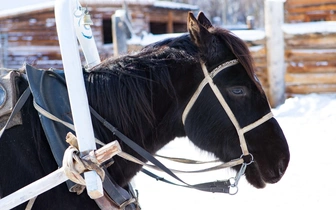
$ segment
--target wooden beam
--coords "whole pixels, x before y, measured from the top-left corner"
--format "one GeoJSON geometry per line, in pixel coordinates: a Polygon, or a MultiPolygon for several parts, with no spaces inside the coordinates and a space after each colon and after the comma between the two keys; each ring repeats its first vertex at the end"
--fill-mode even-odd
{"type": "Polygon", "coordinates": [[[167,28],[167,33],[173,33],[174,31],[173,25],[174,19],[173,21],[174,17],[173,19],[174,14],[173,16],[173,11],[168,11],[168,15],[167,28]]]}
{"type": "Polygon", "coordinates": [[[305,85],[302,84],[298,85],[287,85],[286,88],[286,93],[291,94],[302,94],[319,93],[335,93],[336,91],[336,84],[309,84],[305,85]]]}
{"type": "Polygon", "coordinates": [[[335,49],[336,47],[336,35],[335,33],[331,33],[327,34],[327,33],[322,34],[318,33],[309,33],[311,34],[297,35],[293,35],[285,34],[285,37],[286,49],[311,48],[309,49],[335,49]]]}
{"type": "Polygon", "coordinates": [[[284,20],[284,12],[283,7],[284,1],[279,1],[265,0],[265,26],[267,53],[267,67],[268,71],[269,91],[269,101],[271,106],[274,107],[284,103],[285,99],[285,82],[284,78],[285,72],[284,47],[284,41],[282,27],[284,20]]]}
{"type": "Polygon", "coordinates": [[[309,84],[336,84],[336,73],[289,73],[291,74],[286,74],[285,77],[286,84],[296,84],[300,85],[309,84]]]}
{"type": "Polygon", "coordinates": [[[336,55],[336,50],[332,49],[300,49],[296,50],[292,49],[294,50],[286,50],[286,61],[293,61],[297,62],[308,61],[335,61],[336,55]]]}
{"type": "Polygon", "coordinates": [[[327,73],[336,72],[336,62],[334,61],[312,61],[296,62],[290,61],[292,62],[287,63],[287,73],[327,73]]]}

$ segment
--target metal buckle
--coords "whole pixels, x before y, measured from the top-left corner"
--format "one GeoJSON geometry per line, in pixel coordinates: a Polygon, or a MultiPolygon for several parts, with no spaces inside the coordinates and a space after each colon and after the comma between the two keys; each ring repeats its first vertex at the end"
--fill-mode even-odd
{"type": "MultiPolygon", "coordinates": [[[[229,179],[230,186],[229,187],[229,193],[230,195],[234,195],[238,193],[238,184],[240,179],[244,174],[246,170],[247,166],[254,162],[254,158],[252,154],[249,153],[250,157],[251,157],[250,162],[244,163],[246,162],[242,163],[242,164],[240,169],[236,175],[236,176],[229,179]]],[[[242,154],[240,158],[243,158],[244,154],[243,156],[242,154]]]]}

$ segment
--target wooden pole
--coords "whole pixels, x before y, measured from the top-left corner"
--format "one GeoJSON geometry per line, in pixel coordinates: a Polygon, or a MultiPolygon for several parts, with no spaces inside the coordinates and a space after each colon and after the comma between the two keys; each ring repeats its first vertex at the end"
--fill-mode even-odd
{"type": "MultiPolygon", "coordinates": [[[[5,197],[0,199],[0,210],[6,210],[11,209],[37,196],[42,193],[47,191],[64,182],[69,178],[64,174],[64,169],[63,167],[28,185],[5,197]]],[[[101,164],[106,161],[110,159],[115,155],[122,151],[118,142],[114,141],[95,151],[92,151],[97,159],[98,164],[101,164]]],[[[85,155],[82,159],[90,160],[90,155],[85,155]]],[[[79,171],[80,174],[84,171],[79,171]]]]}
{"type": "Polygon", "coordinates": [[[284,0],[265,0],[265,31],[266,35],[267,57],[268,80],[269,82],[269,100],[271,107],[275,107],[284,103],[285,99],[285,71],[284,48],[284,38],[283,33],[282,26],[284,22],[284,0]]]}
{"type": "Polygon", "coordinates": [[[173,16],[173,11],[168,11],[168,15],[167,28],[167,33],[174,33],[173,22],[174,17],[173,16]]]}
{"type": "MultiPolygon", "coordinates": [[[[82,67],[79,52],[78,44],[73,23],[75,10],[78,6],[76,0],[57,0],[55,3],[55,16],[57,32],[58,36],[67,86],[73,119],[80,152],[84,153],[96,149],[95,141],[87,97],[82,71],[82,67]]],[[[86,181],[88,195],[93,199],[104,196],[103,192],[102,181],[95,171],[84,172],[84,176],[86,181]]]]}
{"type": "Polygon", "coordinates": [[[127,53],[127,37],[125,25],[124,26],[123,20],[126,14],[126,11],[124,10],[118,10],[111,16],[112,20],[112,28],[113,36],[114,56],[116,56],[116,57],[127,53]]]}

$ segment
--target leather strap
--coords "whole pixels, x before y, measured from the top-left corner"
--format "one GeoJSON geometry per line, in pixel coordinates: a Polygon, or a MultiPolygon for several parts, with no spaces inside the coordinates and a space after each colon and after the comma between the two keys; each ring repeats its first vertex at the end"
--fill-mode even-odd
{"type": "Polygon", "coordinates": [[[192,185],[183,185],[172,182],[149,171],[143,168],[140,170],[147,175],[157,180],[158,181],[160,181],[177,186],[189,188],[191,188],[203,191],[215,193],[215,192],[220,193],[230,193],[231,184],[229,180],[218,181],[203,183],[192,185]]]}
{"type": "Polygon", "coordinates": [[[14,107],[12,112],[9,117],[5,125],[0,131],[0,137],[2,136],[7,127],[8,127],[9,123],[12,119],[21,109],[27,100],[30,95],[31,91],[30,92],[29,86],[23,93],[18,100],[14,107]]]}
{"type": "MultiPolygon", "coordinates": [[[[119,131],[107,121],[100,116],[94,109],[90,107],[90,110],[93,116],[98,119],[101,123],[115,135],[119,137],[119,139],[135,151],[141,156],[155,165],[163,171],[178,181],[184,184],[184,185],[175,184],[170,182],[164,181],[178,186],[183,186],[209,192],[217,192],[228,193],[228,189],[230,189],[230,184],[227,180],[208,183],[204,183],[199,185],[191,185],[182,180],[169,169],[165,166],[162,163],[141,147],[126,136],[119,131]],[[223,188],[220,191],[219,188],[223,188]],[[212,190],[215,189],[215,191],[212,190]]],[[[166,180],[160,177],[156,180],[166,180]]],[[[154,173],[154,176],[159,177],[155,175],[154,173]]]]}

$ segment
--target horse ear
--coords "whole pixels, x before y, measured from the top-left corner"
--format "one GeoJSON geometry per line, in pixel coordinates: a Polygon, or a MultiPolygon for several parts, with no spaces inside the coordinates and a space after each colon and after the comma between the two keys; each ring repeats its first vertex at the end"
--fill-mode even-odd
{"type": "Polygon", "coordinates": [[[211,22],[210,21],[205,15],[203,12],[199,12],[198,17],[197,15],[197,20],[207,29],[211,28],[212,27],[213,27],[211,22]]]}
{"type": "Polygon", "coordinates": [[[211,40],[209,39],[211,35],[209,31],[196,19],[192,12],[189,12],[188,15],[188,30],[192,40],[197,46],[206,46],[207,44],[206,40],[211,40]]]}

